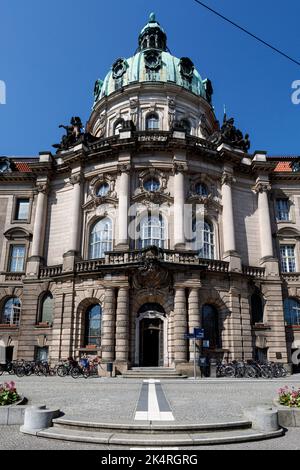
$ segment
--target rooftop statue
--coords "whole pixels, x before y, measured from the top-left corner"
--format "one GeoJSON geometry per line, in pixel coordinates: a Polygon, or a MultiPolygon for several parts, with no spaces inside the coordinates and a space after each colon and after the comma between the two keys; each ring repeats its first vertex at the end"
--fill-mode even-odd
{"type": "Polygon", "coordinates": [[[219,145],[223,144],[221,143],[227,144],[234,148],[240,149],[246,153],[249,151],[251,144],[249,138],[249,134],[245,134],[245,138],[242,132],[234,126],[234,118],[227,119],[227,115],[225,113],[224,117],[223,122],[221,129],[212,134],[209,139],[213,143],[219,145]]]}
{"type": "Polygon", "coordinates": [[[71,121],[70,122],[71,126],[60,125],[59,128],[62,128],[66,130],[66,134],[63,136],[60,144],[54,144],[53,147],[57,149],[59,150],[57,151],[67,150],[72,146],[77,143],[80,139],[80,137],[84,135],[82,131],[83,129],[83,125],[81,119],[78,117],[72,117],[71,121]]]}

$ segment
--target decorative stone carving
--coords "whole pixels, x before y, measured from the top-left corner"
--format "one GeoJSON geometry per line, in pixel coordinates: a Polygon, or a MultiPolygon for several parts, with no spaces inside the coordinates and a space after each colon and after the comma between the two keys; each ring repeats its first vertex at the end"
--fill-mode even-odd
{"type": "Polygon", "coordinates": [[[144,53],[144,55],[145,65],[147,70],[154,71],[158,71],[161,67],[162,63],[162,59],[161,52],[160,52],[156,50],[149,50],[144,53]]]}
{"type": "Polygon", "coordinates": [[[173,165],[173,175],[180,173],[184,173],[188,171],[188,167],[187,163],[179,162],[174,162],[173,165]]]}
{"type": "Polygon", "coordinates": [[[180,71],[182,78],[191,82],[193,77],[195,67],[194,66],[194,65],[190,58],[184,57],[180,59],[180,63],[179,65],[180,67],[180,71]]]}
{"type": "Polygon", "coordinates": [[[116,182],[115,178],[109,175],[103,174],[92,179],[90,183],[90,194],[91,198],[83,207],[84,209],[88,209],[92,210],[97,208],[99,206],[105,204],[111,204],[116,208],[118,201],[117,194],[115,190],[115,186],[116,182]],[[107,193],[103,195],[98,195],[98,188],[103,184],[107,184],[108,188],[107,193]]]}
{"type": "Polygon", "coordinates": [[[112,69],[112,74],[114,79],[119,79],[123,77],[123,76],[126,72],[129,66],[127,61],[123,58],[120,58],[113,64],[112,69]]]}
{"type": "Polygon", "coordinates": [[[217,145],[221,145],[222,143],[227,144],[234,148],[240,149],[246,153],[248,153],[251,145],[248,133],[244,137],[242,132],[235,127],[233,118],[227,119],[226,113],[223,120],[223,124],[220,130],[215,132],[209,137],[209,141],[217,145]]]}
{"type": "Polygon", "coordinates": [[[125,173],[130,174],[131,170],[131,164],[129,163],[119,163],[117,167],[119,175],[120,174],[125,173]]]}
{"type": "Polygon", "coordinates": [[[106,122],[107,120],[106,111],[102,112],[99,119],[99,137],[104,137],[105,133],[106,122]]]}
{"type": "Polygon", "coordinates": [[[267,192],[271,191],[272,187],[269,182],[264,182],[260,181],[258,182],[257,182],[255,186],[252,188],[254,192],[259,193],[267,192]]]}
{"type": "Polygon", "coordinates": [[[234,182],[235,184],[236,180],[233,175],[227,172],[224,172],[222,176],[221,183],[222,187],[225,184],[231,186],[234,182]]]}
{"type": "Polygon", "coordinates": [[[73,186],[77,184],[81,184],[83,182],[83,178],[82,173],[77,173],[75,174],[70,176],[70,182],[73,186]]]}
{"type": "Polygon", "coordinates": [[[38,193],[47,194],[49,190],[49,185],[48,181],[44,181],[46,182],[37,182],[35,188],[38,193]]]}
{"type": "Polygon", "coordinates": [[[0,174],[9,173],[13,172],[12,171],[11,166],[11,161],[9,159],[5,158],[0,158],[0,174]]]}
{"type": "Polygon", "coordinates": [[[102,87],[104,82],[100,79],[99,79],[95,82],[94,91],[94,101],[95,105],[96,103],[99,99],[102,87]]]}
{"type": "Polygon", "coordinates": [[[59,128],[61,128],[65,129],[67,133],[63,136],[60,144],[54,144],[53,147],[58,149],[59,150],[68,150],[69,148],[77,143],[79,139],[83,134],[82,129],[83,129],[83,125],[81,120],[78,116],[76,117],[72,117],[71,120],[71,125],[70,126],[60,125],[59,128]]]}
{"type": "Polygon", "coordinates": [[[134,98],[135,99],[130,99],[130,114],[131,120],[136,128],[137,125],[138,123],[138,114],[139,104],[139,100],[134,98]]]}
{"type": "Polygon", "coordinates": [[[174,98],[170,97],[168,97],[168,106],[169,124],[170,128],[172,128],[172,126],[175,120],[176,114],[176,102],[174,98]]]}
{"type": "Polygon", "coordinates": [[[134,288],[138,289],[145,288],[163,289],[169,286],[171,281],[169,271],[160,266],[160,261],[163,261],[163,251],[156,247],[152,247],[140,253],[140,261],[142,264],[142,266],[138,268],[136,273],[133,278],[133,284],[134,288]]]}
{"type": "Polygon", "coordinates": [[[133,199],[136,202],[142,202],[146,205],[151,204],[161,205],[165,203],[171,203],[172,199],[169,192],[167,192],[168,176],[164,173],[154,168],[150,168],[149,170],[146,170],[139,174],[139,186],[135,192],[133,199]],[[159,183],[159,188],[154,191],[147,191],[144,185],[150,178],[156,179],[159,183]]]}

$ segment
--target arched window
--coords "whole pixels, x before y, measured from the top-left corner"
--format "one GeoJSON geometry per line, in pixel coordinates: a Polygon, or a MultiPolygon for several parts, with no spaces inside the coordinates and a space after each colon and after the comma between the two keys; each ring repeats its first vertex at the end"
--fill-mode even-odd
{"type": "Polygon", "coordinates": [[[193,231],[195,235],[195,249],[199,251],[199,258],[210,259],[212,260],[215,259],[215,238],[213,225],[207,221],[202,221],[196,222],[196,219],[193,223],[193,231]]]}
{"type": "Polygon", "coordinates": [[[114,127],[114,135],[119,135],[121,129],[122,131],[124,124],[124,119],[119,119],[115,122],[114,127]]]}
{"type": "Polygon", "coordinates": [[[106,217],[100,220],[93,225],[91,230],[89,244],[89,258],[94,259],[105,258],[105,252],[112,250],[112,223],[111,219],[106,217]]]}
{"type": "Polygon", "coordinates": [[[143,218],[140,224],[140,248],[145,248],[151,246],[156,246],[160,248],[164,248],[166,239],[165,234],[165,225],[164,220],[161,214],[156,216],[151,215],[147,215],[147,216],[143,218]]]}
{"type": "Polygon", "coordinates": [[[151,113],[151,114],[147,116],[146,121],[146,130],[158,130],[159,128],[159,118],[157,114],[155,113],[151,113]]]}
{"type": "Polygon", "coordinates": [[[252,294],[251,299],[251,317],[252,323],[253,325],[264,322],[264,304],[262,296],[257,290],[256,292],[252,294]]]}
{"type": "Polygon", "coordinates": [[[52,294],[49,292],[42,297],[40,305],[39,315],[39,319],[38,323],[47,323],[51,326],[53,322],[53,318],[54,300],[52,294]]]}
{"type": "Polygon", "coordinates": [[[207,304],[202,307],[202,327],[204,330],[204,339],[209,341],[209,349],[217,349],[221,347],[220,335],[219,330],[219,323],[218,312],[214,306],[207,304]]]}
{"type": "Polygon", "coordinates": [[[180,122],[180,123],[182,127],[188,135],[191,134],[191,124],[189,120],[187,119],[182,119],[180,122]]]}
{"type": "Polygon", "coordinates": [[[102,312],[102,307],[98,304],[90,306],[86,312],[85,317],[85,329],[84,342],[84,346],[100,346],[101,342],[101,330],[102,312]]]}
{"type": "Polygon", "coordinates": [[[1,323],[4,324],[14,326],[18,326],[19,324],[21,309],[21,304],[20,300],[16,297],[12,297],[7,300],[6,301],[3,306],[1,318],[1,323]]]}
{"type": "Polygon", "coordinates": [[[297,299],[293,298],[289,298],[284,301],[284,308],[285,322],[290,326],[300,326],[300,303],[297,299]]]}

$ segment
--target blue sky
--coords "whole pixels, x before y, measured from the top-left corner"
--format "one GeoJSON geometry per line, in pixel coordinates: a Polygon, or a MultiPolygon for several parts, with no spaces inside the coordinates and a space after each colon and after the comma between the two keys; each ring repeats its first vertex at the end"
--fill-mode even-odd
{"type": "MultiPolygon", "coordinates": [[[[72,115],[81,116],[84,122],[88,120],[92,105],[94,81],[98,78],[104,78],[116,58],[129,57],[135,52],[139,32],[146,22],[151,11],[156,12],[158,19],[168,34],[168,45],[172,53],[178,57],[189,56],[194,62],[203,78],[208,77],[212,80],[215,92],[213,100],[217,117],[222,120],[223,107],[226,103],[228,115],[235,117],[237,126],[243,131],[251,134],[252,150],[267,150],[270,155],[300,154],[300,106],[293,105],[291,99],[291,85],[294,80],[300,80],[300,67],[274,53],[199,6],[192,0],[104,0],[0,0],[0,36],[1,44],[0,67],[0,80],[5,81],[7,89],[7,105],[0,105],[0,155],[37,155],[39,151],[51,150],[51,145],[60,141],[61,131],[57,128],[60,123],[68,124],[72,115]]],[[[296,0],[287,0],[284,4],[270,0],[205,0],[209,5],[296,58],[300,60],[300,39],[299,32],[300,2],[296,0]]]]}

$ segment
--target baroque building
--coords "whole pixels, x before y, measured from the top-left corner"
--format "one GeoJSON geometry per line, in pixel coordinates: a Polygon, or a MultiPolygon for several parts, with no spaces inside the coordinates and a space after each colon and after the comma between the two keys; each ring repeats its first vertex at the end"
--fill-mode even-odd
{"type": "Polygon", "coordinates": [[[222,125],[217,121],[212,104],[213,89],[210,80],[203,80],[189,57],[176,58],[168,51],[166,34],[153,13],[139,36],[137,52],[132,58],[116,60],[104,81],[96,80],[93,109],[85,131],[79,118],[73,117],[60,144],[56,144],[57,153],[45,152],[34,158],[0,157],[0,362],[6,359],[47,359],[53,362],[86,353],[99,355],[104,363],[113,363],[117,373],[124,373],[132,367],[169,367],[190,375],[193,371],[194,349],[185,336],[196,328],[204,328],[205,341],[198,341],[196,355],[219,359],[260,359],[292,364],[292,355],[300,346],[300,158],[273,157],[262,151],[250,153],[249,137],[242,134],[226,116],[222,125]]]}

